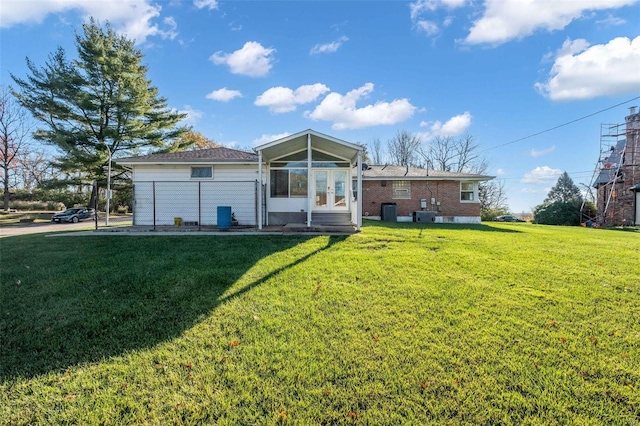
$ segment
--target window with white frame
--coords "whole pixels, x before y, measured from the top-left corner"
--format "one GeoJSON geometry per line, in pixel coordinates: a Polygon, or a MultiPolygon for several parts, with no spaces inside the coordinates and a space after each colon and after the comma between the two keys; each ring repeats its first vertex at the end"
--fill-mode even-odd
{"type": "Polygon", "coordinates": [[[273,198],[299,198],[307,196],[307,169],[270,169],[270,196],[273,198]]]}
{"type": "Polygon", "coordinates": [[[394,179],[392,186],[392,199],[411,199],[411,182],[406,180],[402,181],[395,181],[394,179]]]}
{"type": "Polygon", "coordinates": [[[212,167],[210,166],[193,166],[195,167],[191,167],[191,178],[196,179],[201,179],[212,178],[212,167]]]}
{"type": "Polygon", "coordinates": [[[478,199],[478,186],[477,182],[460,182],[460,202],[476,202],[478,199]]]}

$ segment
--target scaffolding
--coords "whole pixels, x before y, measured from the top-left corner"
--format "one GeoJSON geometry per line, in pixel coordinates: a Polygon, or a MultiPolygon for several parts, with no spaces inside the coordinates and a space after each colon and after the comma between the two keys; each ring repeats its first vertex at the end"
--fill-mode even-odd
{"type": "Polygon", "coordinates": [[[624,124],[601,124],[600,135],[600,155],[595,167],[581,207],[581,222],[605,226],[618,225],[626,225],[628,213],[624,210],[631,206],[630,196],[627,192],[628,187],[638,184],[640,179],[640,170],[638,170],[638,160],[640,156],[640,113],[637,115],[633,106],[624,124]],[[595,217],[591,208],[593,202],[597,207],[595,217]]]}

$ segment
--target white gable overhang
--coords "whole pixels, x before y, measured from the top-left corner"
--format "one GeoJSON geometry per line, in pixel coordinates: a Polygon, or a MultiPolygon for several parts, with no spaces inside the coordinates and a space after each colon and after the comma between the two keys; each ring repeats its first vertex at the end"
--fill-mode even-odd
{"type": "Polygon", "coordinates": [[[311,148],[323,152],[332,154],[338,157],[346,159],[355,164],[357,160],[357,153],[363,149],[359,145],[348,142],[309,129],[256,147],[256,151],[262,152],[262,160],[266,162],[285,156],[290,153],[302,151],[308,149],[308,141],[310,138],[311,148]]]}

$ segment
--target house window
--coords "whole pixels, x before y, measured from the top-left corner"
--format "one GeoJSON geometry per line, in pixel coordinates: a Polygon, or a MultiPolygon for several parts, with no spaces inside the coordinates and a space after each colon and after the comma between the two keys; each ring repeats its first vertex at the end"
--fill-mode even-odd
{"type": "Polygon", "coordinates": [[[289,172],[289,196],[293,198],[298,197],[307,197],[307,169],[290,169],[289,172]]]}
{"type": "Polygon", "coordinates": [[[477,182],[460,182],[460,198],[461,202],[475,202],[477,199],[477,182]]]}
{"type": "Polygon", "coordinates": [[[211,165],[206,167],[191,167],[191,178],[201,179],[202,178],[212,178],[212,169],[211,165]]]}
{"type": "Polygon", "coordinates": [[[270,172],[270,192],[271,198],[298,198],[307,196],[307,173],[306,169],[272,169],[270,172]]]}
{"type": "Polygon", "coordinates": [[[392,199],[411,199],[411,181],[393,181],[392,190],[392,199]]]}

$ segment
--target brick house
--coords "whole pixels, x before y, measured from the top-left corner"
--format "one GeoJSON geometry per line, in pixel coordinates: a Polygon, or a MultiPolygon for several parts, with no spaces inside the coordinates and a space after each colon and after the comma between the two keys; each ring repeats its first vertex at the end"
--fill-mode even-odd
{"type": "Polygon", "coordinates": [[[413,213],[417,211],[434,211],[436,222],[471,223],[480,223],[480,204],[478,196],[479,182],[490,180],[492,176],[429,170],[421,168],[386,165],[367,165],[362,172],[362,212],[364,218],[381,219],[381,203],[395,203],[398,221],[413,221],[413,213]]]}
{"type": "Polygon", "coordinates": [[[596,190],[597,217],[596,222],[603,226],[640,225],[640,113],[636,113],[636,107],[632,107],[624,125],[608,125],[608,130],[613,134],[609,135],[615,142],[609,147],[601,141],[601,158],[598,164],[597,174],[593,186],[596,190]]]}

